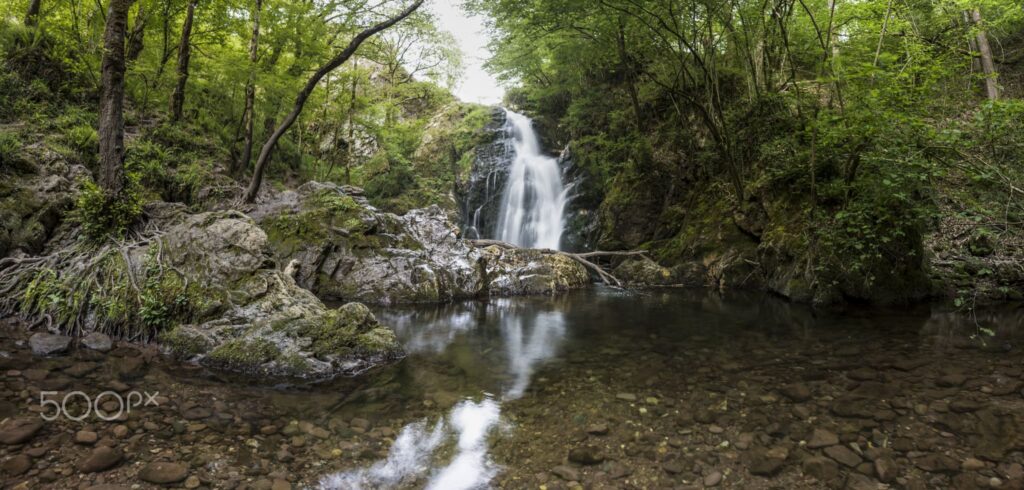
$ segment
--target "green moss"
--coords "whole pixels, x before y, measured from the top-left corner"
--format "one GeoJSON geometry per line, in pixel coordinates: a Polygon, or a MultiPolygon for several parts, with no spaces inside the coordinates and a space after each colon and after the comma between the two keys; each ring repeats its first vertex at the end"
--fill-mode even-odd
{"type": "Polygon", "coordinates": [[[180,327],[177,327],[160,333],[157,338],[158,342],[166,346],[176,355],[183,358],[190,358],[204,353],[208,351],[210,347],[209,342],[204,338],[200,336],[187,333],[180,327]]]}
{"type": "Polygon", "coordinates": [[[277,346],[265,339],[257,338],[252,340],[242,339],[233,340],[220,345],[209,354],[208,359],[215,363],[237,367],[257,367],[278,358],[281,353],[277,346]]]}
{"type": "Polygon", "coordinates": [[[346,356],[359,353],[381,353],[397,349],[397,341],[391,330],[380,326],[367,307],[359,303],[349,303],[335,310],[331,310],[324,315],[321,322],[305,324],[300,330],[300,334],[313,340],[312,350],[318,357],[333,356],[346,356]]]}

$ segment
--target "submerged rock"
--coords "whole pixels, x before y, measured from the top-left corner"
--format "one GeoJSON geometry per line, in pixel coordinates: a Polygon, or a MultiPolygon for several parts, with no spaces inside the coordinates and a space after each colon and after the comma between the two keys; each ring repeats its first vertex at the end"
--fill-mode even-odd
{"type": "Polygon", "coordinates": [[[33,354],[40,356],[45,356],[62,353],[67,351],[72,339],[67,336],[44,333],[36,333],[31,336],[29,341],[33,354]]]}
{"type": "Polygon", "coordinates": [[[322,297],[340,300],[385,304],[447,301],[491,295],[539,294],[581,287],[590,280],[584,268],[567,257],[533,250],[479,249],[460,239],[458,229],[438,206],[410,211],[402,216],[381,212],[368,203],[357,188],[310,182],[293,191],[285,192],[252,213],[267,232],[271,248],[281,263],[294,263],[296,283],[322,297]]]}

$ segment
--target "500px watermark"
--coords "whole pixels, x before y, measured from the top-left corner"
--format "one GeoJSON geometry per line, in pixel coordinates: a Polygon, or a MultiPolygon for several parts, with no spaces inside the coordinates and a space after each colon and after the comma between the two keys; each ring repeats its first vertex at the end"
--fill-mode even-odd
{"type": "Polygon", "coordinates": [[[105,421],[113,421],[118,419],[124,414],[130,413],[133,408],[152,406],[159,406],[158,396],[160,392],[155,393],[132,391],[122,395],[113,391],[104,391],[93,398],[81,391],[74,391],[66,393],[62,399],[56,399],[60,392],[54,391],[40,391],[40,404],[44,410],[39,414],[45,421],[52,421],[62,417],[76,421],[82,421],[91,414],[105,421]],[[80,404],[76,401],[85,401],[82,413],[72,413],[68,408],[75,408],[80,404]],[[117,410],[112,410],[108,402],[117,404],[117,410]],[[52,407],[52,413],[47,413],[47,407],[52,407]]]}

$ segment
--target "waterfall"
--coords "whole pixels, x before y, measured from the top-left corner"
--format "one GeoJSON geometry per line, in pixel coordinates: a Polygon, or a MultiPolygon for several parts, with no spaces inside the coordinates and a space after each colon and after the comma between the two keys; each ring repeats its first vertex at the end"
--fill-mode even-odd
{"type": "Polygon", "coordinates": [[[496,233],[496,239],[524,247],[559,249],[564,224],[563,215],[568,193],[562,183],[560,168],[556,159],[542,153],[539,139],[528,117],[506,109],[506,129],[511,138],[512,160],[499,212],[496,233]]]}

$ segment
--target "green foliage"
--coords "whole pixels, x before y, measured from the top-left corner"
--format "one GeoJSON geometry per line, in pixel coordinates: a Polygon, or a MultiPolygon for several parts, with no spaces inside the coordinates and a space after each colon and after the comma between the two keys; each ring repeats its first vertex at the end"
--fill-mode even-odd
{"type": "Polygon", "coordinates": [[[82,181],[82,190],[76,201],[75,209],[71,212],[71,220],[81,227],[82,235],[87,241],[96,242],[102,242],[112,238],[122,238],[135,223],[141,215],[142,209],[142,199],[138,182],[136,178],[128,178],[124,192],[119,196],[111,196],[90,179],[82,181]]]}
{"type": "Polygon", "coordinates": [[[4,131],[0,131],[0,169],[5,170],[15,165],[19,159],[19,152],[21,148],[21,143],[16,134],[4,131]]]}

